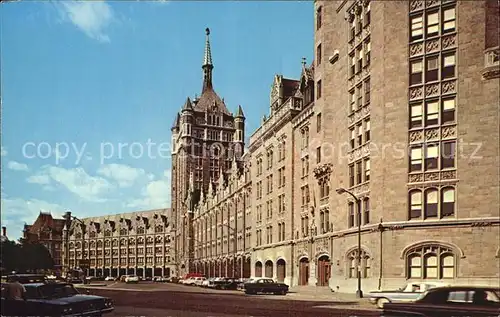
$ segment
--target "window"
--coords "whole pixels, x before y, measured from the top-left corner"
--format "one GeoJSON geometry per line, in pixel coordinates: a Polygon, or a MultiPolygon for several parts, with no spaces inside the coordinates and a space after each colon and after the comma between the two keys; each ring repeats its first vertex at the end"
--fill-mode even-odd
{"type": "Polygon", "coordinates": [[[438,193],[437,189],[428,189],[425,193],[425,204],[424,215],[426,219],[429,218],[433,218],[438,216],[438,193]]]}
{"type": "Polygon", "coordinates": [[[416,191],[411,191],[409,195],[410,205],[409,215],[409,219],[417,219],[421,218],[422,212],[422,192],[419,190],[414,190],[416,191]]]}
{"type": "Polygon", "coordinates": [[[417,60],[415,61],[411,61],[410,74],[410,85],[414,85],[421,84],[422,82],[422,77],[423,67],[422,62],[421,60],[417,60]]]}
{"type": "Polygon", "coordinates": [[[443,99],[442,102],[442,112],[441,123],[443,124],[455,122],[455,98],[451,98],[447,99],[443,99]]]}
{"type": "Polygon", "coordinates": [[[319,30],[321,28],[322,24],[322,8],[321,6],[317,8],[316,13],[316,29],[319,30]]]}
{"type": "Polygon", "coordinates": [[[351,149],[354,149],[355,147],[356,132],[354,128],[351,128],[350,131],[350,135],[351,135],[350,139],[350,143],[351,149]]]}
{"type": "Polygon", "coordinates": [[[426,107],[426,117],[425,124],[426,126],[437,125],[439,122],[439,110],[438,112],[439,104],[437,100],[435,101],[431,101],[427,102],[426,107]]]}
{"type": "Polygon", "coordinates": [[[356,72],[356,58],[354,54],[350,55],[351,64],[350,69],[350,74],[349,72],[350,77],[354,76],[354,75],[356,72]]]}
{"type": "Polygon", "coordinates": [[[358,58],[357,65],[357,72],[360,72],[362,70],[363,64],[363,48],[364,47],[360,46],[357,51],[357,60],[358,58]]]}
{"type": "Polygon", "coordinates": [[[365,58],[365,66],[369,66],[370,65],[371,57],[371,43],[369,39],[365,42],[365,51],[366,49],[365,58]]]}
{"type": "Polygon", "coordinates": [[[322,118],[321,113],[316,116],[316,122],[317,132],[319,133],[321,131],[322,125],[322,118]]]}
{"type": "Polygon", "coordinates": [[[420,147],[415,147],[411,149],[410,160],[410,172],[421,171],[422,169],[422,148],[420,147]]]}
{"type": "Polygon", "coordinates": [[[317,58],[316,62],[318,66],[321,64],[322,56],[322,47],[320,43],[317,47],[316,52],[316,60],[317,58]]]}
{"type": "Polygon", "coordinates": [[[432,56],[434,57],[429,57],[427,58],[426,77],[425,81],[427,82],[436,81],[438,80],[438,57],[436,56],[432,56]]]}
{"type": "Polygon", "coordinates": [[[349,228],[354,227],[354,213],[355,215],[354,207],[354,203],[350,202],[348,205],[348,226],[349,228]]]}
{"type": "Polygon", "coordinates": [[[365,225],[370,223],[370,203],[369,198],[365,198],[367,199],[364,199],[364,223],[365,225]]]}
{"type": "Polygon", "coordinates": [[[370,85],[370,81],[369,79],[364,82],[364,90],[365,98],[364,102],[365,104],[369,104],[370,100],[370,89],[371,89],[370,85]]]}
{"type": "Polygon", "coordinates": [[[455,53],[450,53],[452,54],[444,54],[442,58],[443,58],[442,65],[443,65],[442,72],[441,76],[442,80],[452,78],[456,77],[455,76],[455,66],[456,62],[455,57],[455,53]]]}
{"type": "Polygon", "coordinates": [[[363,103],[362,100],[363,102],[362,86],[360,85],[356,87],[357,103],[357,109],[360,109],[362,107],[363,103]]]}
{"type": "Polygon", "coordinates": [[[410,39],[411,41],[418,40],[423,38],[423,17],[421,16],[417,16],[412,18],[411,19],[411,35],[410,39]]]}
{"type": "Polygon", "coordinates": [[[350,106],[351,112],[354,112],[356,109],[356,101],[355,90],[353,90],[349,92],[350,96],[350,106]]]}
{"type": "Polygon", "coordinates": [[[365,121],[365,142],[371,141],[370,140],[370,136],[371,138],[370,131],[370,120],[368,119],[366,120],[365,121]]]}
{"type": "Polygon", "coordinates": [[[426,150],[425,159],[425,169],[426,171],[430,170],[434,170],[438,168],[439,147],[435,144],[427,144],[425,150],[426,150]]]}
{"type": "Polygon", "coordinates": [[[363,127],[362,124],[360,124],[357,126],[358,136],[358,146],[362,144],[363,131],[363,127]]]}
{"type": "Polygon", "coordinates": [[[357,30],[356,29],[357,33],[358,33],[362,31],[363,27],[362,15],[360,15],[356,17],[357,30]]]}
{"type": "Polygon", "coordinates": [[[420,127],[422,127],[422,104],[418,103],[420,104],[412,104],[410,107],[410,129],[420,127]]]}
{"type": "Polygon", "coordinates": [[[445,9],[443,12],[443,27],[442,32],[443,34],[448,33],[455,31],[455,23],[456,17],[455,8],[448,8],[450,9],[445,9]]]}
{"type": "Polygon", "coordinates": [[[361,161],[360,161],[356,163],[356,184],[360,184],[362,181],[362,165],[361,161]]]}
{"type": "Polygon", "coordinates": [[[439,16],[438,12],[427,13],[427,22],[426,37],[430,37],[438,35],[439,31],[439,16]]]}
{"type": "Polygon", "coordinates": [[[354,165],[350,165],[349,168],[349,185],[350,187],[354,186],[354,165]]]}
{"type": "Polygon", "coordinates": [[[317,83],[317,99],[320,99],[322,94],[322,84],[321,80],[318,80],[317,83]]]}
{"type": "Polygon", "coordinates": [[[353,41],[355,37],[356,31],[356,22],[354,17],[351,22],[349,36],[349,42],[353,41]]]}
{"type": "Polygon", "coordinates": [[[441,217],[445,217],[452,216],[454,215],[455,205],[455,189],[451,187],[447,187],[442,189],[441,196],[441,217]]]}
{"type": "Polygon", "coordinates": [[[320,179],[320,199],[321,199],[325,198],[329,196],[329,180],[325,178],[324,177],[321,181],[320,179]]]}
{"type": "Polygon", "coordinates": [[[450,142],[444,142],[442,143],[441,152],[441,169],[448,168],[454,168],[455,166],[455,159],[456,145],[456,141],[452,141],[450,142]]]}
{"type": "Polygon", "coordinates": [[[371,22],[371,13],[370,6],[371,8],[371,3],[368,3],[368,4],[365,9],[364,21],[364,25],[365,27],[369,25],[371,22]]]}
{"type": "Polygon", "coordinates": [[[369,181],[370,179],[370,161],[371,160],[367,159],[363,162],[365,163],[364,176],[364,181],[369,181]]]}
{"type": "Polygon", "coordinates": [[[406,256],[407,262],[407,278],[441,279],[452,278],[455,276],[455,256],[451,249],[447,247],[438,245],[427,245],[417,247],[408,251],[406,256]]]}
{"type": "Polygon", "coordinates": [[[370,277],[370,264],[371,260],[366,251],[362,250],[358,260],[358,254],[359,250],[357,248],[350,252],[346,257],[349,268],[348,269],[348,278],[357,278],[359,273],[362,278],[370,277]],[[358,266],[358,262],[359,258],[361,261],[358,266]],[[357,271],[359,267],[359,272],[357,271]]]}
{"type": "Polygon", "coordinates": [[[316,152],[316,163],[320,163],[321,161],[321,146],[319,147],[317,147],[316,152]]]}

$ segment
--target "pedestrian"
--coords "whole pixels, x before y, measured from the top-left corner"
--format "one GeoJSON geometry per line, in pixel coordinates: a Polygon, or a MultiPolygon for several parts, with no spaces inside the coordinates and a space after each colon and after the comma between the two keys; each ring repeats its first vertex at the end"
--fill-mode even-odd
{"type": "Polygon", "coordinates": [[[10,300],[25,300],[26,291],[25,287],[21,284],[16,276],[13,276],[9,277],[8,282],[6,287],[7,297],[10,300]]]}

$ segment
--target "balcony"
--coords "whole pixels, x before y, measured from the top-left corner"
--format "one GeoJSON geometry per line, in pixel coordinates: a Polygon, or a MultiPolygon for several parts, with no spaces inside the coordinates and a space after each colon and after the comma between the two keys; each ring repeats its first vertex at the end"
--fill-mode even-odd
{"type": "Polygon", "coordinates": [[[484,80],[494,79],[500,77],[500,48],[498,45],[497,47],[489,48],[484,51],[485,57],[485,64],[482,72],[482,76],[484,80]]]}

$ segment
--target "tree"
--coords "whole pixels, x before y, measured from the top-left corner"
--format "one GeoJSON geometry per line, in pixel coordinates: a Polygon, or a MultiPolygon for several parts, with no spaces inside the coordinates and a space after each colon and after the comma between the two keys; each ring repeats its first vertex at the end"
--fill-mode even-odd
{"type": "Polygon", "coordinates": [[[8,241],[2,242],[1,248],[2,248],[1,256],[2,266],[6,272],[14,271],[19,272],[27,272],[40,270],[53,269],[54,267],[54,262],[50,253],[45,246],[37,242],[32,243],[24,239],[19,239],[19,243],[8,241]]]}

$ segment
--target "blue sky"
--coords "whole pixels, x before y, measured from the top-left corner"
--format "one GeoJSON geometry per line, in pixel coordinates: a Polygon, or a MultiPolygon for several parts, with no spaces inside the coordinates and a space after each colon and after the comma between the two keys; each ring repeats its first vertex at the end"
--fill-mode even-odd
{"type": "Polygon", "coordinates": [[[170,203],[170,158],[166,149],[170,143],[170,129],[175,115],[186,99],[200,93],[202,85],[202,65],[206,26],[210,27],[215,89],[233,112],[241,103],[247,118],[247,136],[257,127],[262,115],[268,113],[270,88],[275,73],[290,77],[299,77],[301,69],[301,57],[311,61],[313,49],[313,1],[268,2],[248,1],[240,2],[122,1],[92,1],[82,2],[64,1],[42,2],[23,1],[1,5],[2,145],[1,166],[2,226],[7,226],[10,239],[21,236],[22,224],[34,221],[41,209],[58,217],[67,209],[80,217],[168,207],[170,203]]]}

